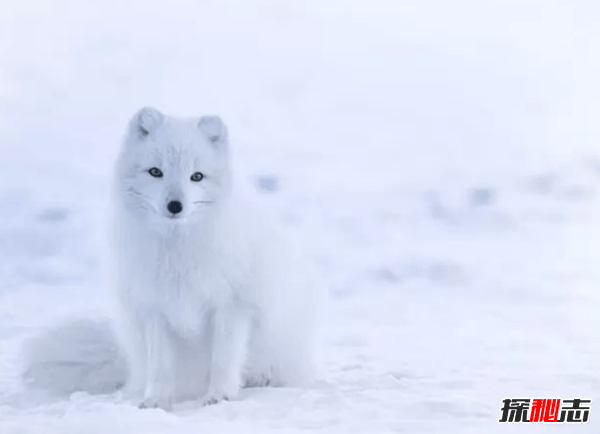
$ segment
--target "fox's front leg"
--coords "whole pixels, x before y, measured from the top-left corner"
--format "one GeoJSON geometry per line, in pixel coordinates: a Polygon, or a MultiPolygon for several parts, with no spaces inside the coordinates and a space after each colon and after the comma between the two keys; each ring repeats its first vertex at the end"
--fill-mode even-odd
{"type": "Polygon", "coordinates": [[[239,306],[231,305],[216,310],[213,317],[212,331],[213,331],[211,360],[210,365],[210,378],[208,390],[204,400],[205,405],[217,403],[221,400],[234,399],[237,395],[241,386],[242,371],[247,355],[247,349],[250,326],[250,316],[248,311],[239,306]]]}
{"type": "Polygon", "coordinates": [[[171,408],[173,395],[175,391],[175,363],[174,344],[172,339],[169,335],[168,325],[163,317],[156,315],[149,315],[144,324],[146,355],[146,378],[144,396],[143,400],[138,407],[143,408],[161,408],[167,410],[171,408]]]}

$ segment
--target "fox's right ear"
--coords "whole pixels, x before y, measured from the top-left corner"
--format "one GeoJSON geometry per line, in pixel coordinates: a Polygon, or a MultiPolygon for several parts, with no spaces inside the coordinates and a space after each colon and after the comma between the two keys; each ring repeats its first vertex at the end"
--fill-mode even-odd
{"type": "Polygon", "coordinates": [[[227,138],[227,129],[225,125],[219,116],[202,116],[197,125],[199,130],[208,138],[210,142],[216,145],[220,145],[226,142],[227,138]]]}
{"type": "Polygon", "coordinates": [[[164,121],[164,115],[156,109],[151,107],[144,107],[135,114],[130,123],[130,133],[137,136],[138,138],[142,139],[153,133],[164,121]]]}

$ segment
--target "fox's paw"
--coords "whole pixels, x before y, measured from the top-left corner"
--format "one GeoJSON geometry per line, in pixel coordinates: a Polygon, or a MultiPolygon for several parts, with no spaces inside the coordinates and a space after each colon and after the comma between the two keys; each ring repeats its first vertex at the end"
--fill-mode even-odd
{"type": "Polygon", "coordinates": [[[246,378],[243,387],[246,388],[267,387],[271,385],[271,381],[269,377],[265,375],[256,375],[258,376],[253,376],[246,378]]]}
{"type": "Polygon", "coordinates": [[[234,400],[238,395],[240,388],[238,382],[229,381],[222,384],[217,385],[219,386],[209,385],[207,392],[202,401],[204,405],[212,405],[224,401],[234,400]]]}
{"type": "Polygon", "coordinates": [[[202,399],[203,406],[213,405],[218,403],[222,401],[227,401],[229,400],[228,396],[221,394],[217,395],[214,395],[210,394],[212,395],[207,395],[202,399]]]}
{"type": "Polygon", "coordinates": [[[138,408],[143,409],[148,409],[159,408],[169,412],[172,408],[172,404],[170,398],[160,397],[146,397],[138,406],[138,408]]]}
{"type": "Polygon", "coordinates": [[[228,401],[236,398],[239,387],[231,387],[227,390],[220,388],[215,388],[209,387],[208,393],[204,397],[202,401],[204,406],[217,404],[222,401],[228,401]]]}

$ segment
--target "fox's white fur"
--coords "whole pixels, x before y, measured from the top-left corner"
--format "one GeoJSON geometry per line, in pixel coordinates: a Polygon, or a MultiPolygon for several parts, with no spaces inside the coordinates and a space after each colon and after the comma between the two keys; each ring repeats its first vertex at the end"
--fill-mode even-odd
{"type": "Polygon", "coordinates": [[[27,377],[32,383],[66,391],[85,390],[89,392],[105,391],[125,383],[128,391],[141,398],[140,406],[169,408],[175,401],[200,398],[205,403],[214,403],[224,399],[234,399],[243,385],[277,385],[306,383],[312,372],[312,329],[314,294],[304,275],[292,270],[298,261],[285,256],[277,246],[271,228],[232,192],[227,128],[217,116],[185,119],[169,117],[152,108],[143,108],[131,120],[115,172],[113,234],[115,283],[121,314],[116,328],[120,344],[116,346],[112,334],[96,332],[100,326],[79,323],[59,329],[80,331],[68,332],[52,331],[30,343],[27,377]],[[115,360],[122,357],[120,349],[124,349],[126,364],[115,360]],[[174,201],[179,203],[180,210],[167,206],[174,201]],[[65,345],[77,346],[67,351],[61,349],[65,345]]]}

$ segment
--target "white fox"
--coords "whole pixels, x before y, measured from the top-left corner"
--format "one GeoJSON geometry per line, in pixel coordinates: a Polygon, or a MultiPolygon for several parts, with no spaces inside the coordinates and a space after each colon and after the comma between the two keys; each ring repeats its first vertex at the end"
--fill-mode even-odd
{"type": "Polygon", "coordinates": [[[64,392],[83,390],[92,393],[110,392],[124,385],[130,393],[141,398],[139,406],[169,409],[174,401],[200,398],[205,405],[235,398],[242,385],[304,385],[313,372],[313,328],[315,293],[302,274],[292,271],[297,261],[288,259],[278,250],[263,220],[255,217],[232,191],[227,130],[220,118],[215,116],[187,119],[169,117],[152,108],[143,108],[131,120],[117,164],[114,186],[114,237],[115,281],[121,313],[118,325],[119,346],[104,325],[82,322],[50,331],[30,342],[26,378],[32,384],[64,392]]]}

